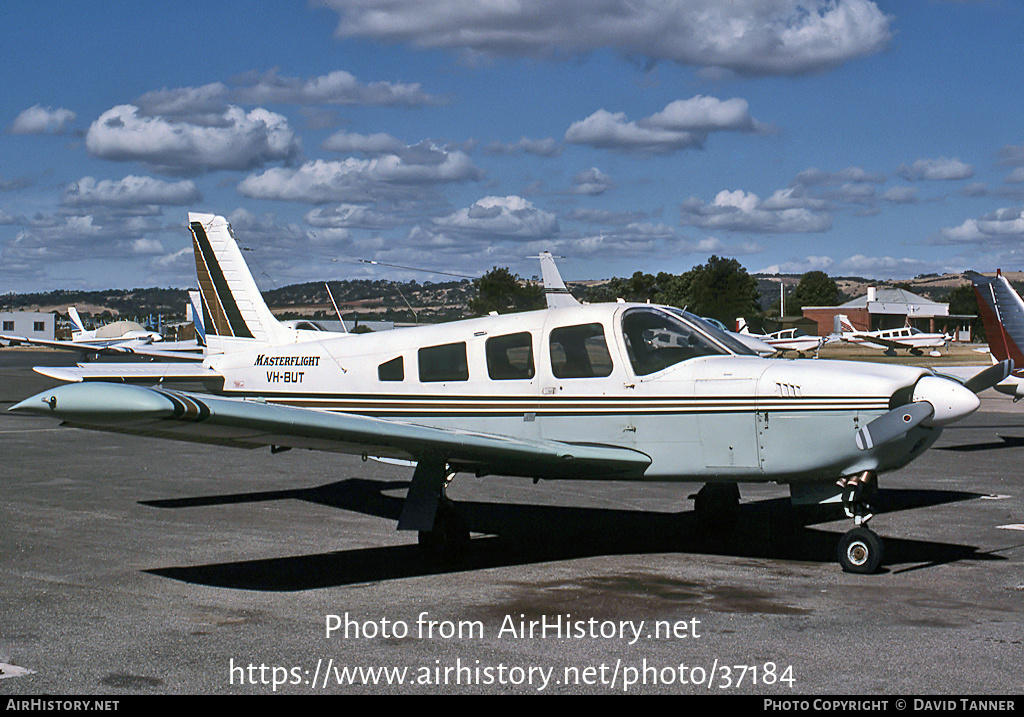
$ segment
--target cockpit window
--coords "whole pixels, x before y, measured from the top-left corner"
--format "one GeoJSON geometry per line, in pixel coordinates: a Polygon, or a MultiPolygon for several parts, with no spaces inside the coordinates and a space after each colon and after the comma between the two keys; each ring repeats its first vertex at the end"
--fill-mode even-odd
{"type": "Polygon", "coordinates": [[[695,325],[730,352],[739,355],[757,355],[757,352],[746,345],[726,331],[718,328],[704,319],[693,314],[671,306],[662,306],[664,310],[674,314],[695,325]]]}
{"type": "Polygon", "coordinates": [[[695,325],[660,310],[652,309],[630,309],[623,315],[622,328],[628,355],[636,375],[647,375],[694,357],[712,355],[728,355],[729,351],[714,341],[695,325]]]}
{"type": "Polygon", "coordinates": [[[520,379],[532,379],[535,373],[534,366],[532,344],[532,336],[528,331],[514,334],[492,337],[486,340],[486,358],[489,378],[497,380],[520,379]]]}
{"type": "Polygon", "coordinates": [[[553,375],[557,378],[585,378],[610,376],[613,366],[602,323],[589,324],[556,328],[551,331],[549,341],[550,355],[553,375]]]}

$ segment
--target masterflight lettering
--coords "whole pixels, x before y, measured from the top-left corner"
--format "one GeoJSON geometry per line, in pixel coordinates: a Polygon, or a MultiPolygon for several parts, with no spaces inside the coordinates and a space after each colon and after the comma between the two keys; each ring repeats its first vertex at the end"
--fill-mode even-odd
{"type": "Polygon", "coordinates": [[[298,366],[315,367],[319,365],[320,356],[268,356],[261,354],[255,358],[254,366],[298,366]]]}

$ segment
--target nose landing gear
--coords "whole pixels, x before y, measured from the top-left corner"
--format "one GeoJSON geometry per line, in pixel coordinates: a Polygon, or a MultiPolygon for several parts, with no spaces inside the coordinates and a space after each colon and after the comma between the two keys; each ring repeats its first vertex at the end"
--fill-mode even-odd
{"type": "Polygon", "coordinates": [[[878,499],[877,476],[873,471],[865,471],[855,476],[840,480],[839,484],[842,489],[841,499],[847,516],[854,519],[856,526],[841,537],[837,550],[838,561],[845,572],[867,574],[876,572],[880,566],[884,555],[883,542],[879,536],[867,527],[867,522],[873,515],[872,503],[878,499]]]}

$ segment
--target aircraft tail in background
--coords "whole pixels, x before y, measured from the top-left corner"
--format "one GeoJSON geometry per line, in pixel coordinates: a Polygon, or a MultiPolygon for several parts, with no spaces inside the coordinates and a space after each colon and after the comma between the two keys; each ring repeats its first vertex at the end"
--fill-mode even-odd
{"type": "Polygon", "coordinates": [[[1024,302],[1002,274],[998,271],[995,277],[976,275],[970,276],[976,294],[979,312],[985,328],[990,351],[997,361],[1012,359],[1015,365],[1024,367],[1024,302]]]}
{"type": "Polygon", "coordinates": [[[548,308],[561,308],[579,305],[578,301],[569,292],[554,262],[554,258],[550,252],[544,251],[539,256],[546,304],[548,308]]]}

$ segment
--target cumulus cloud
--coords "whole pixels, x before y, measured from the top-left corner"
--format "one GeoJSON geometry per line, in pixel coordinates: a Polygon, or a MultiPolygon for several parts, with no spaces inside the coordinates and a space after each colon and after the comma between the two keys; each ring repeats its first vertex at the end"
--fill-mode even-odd
{"type": "Polygon", "coordinates": [[[257,76],[243,78],[233,89],[233,96],[237,101],[255,104],[270,104],[281,103],[305,105],[362,105],[385,106],[389,105],[412,106],[439,104],[442,100],[423,91],[419,83],[362,82],[349,72],[339,70],[311,79],[284,77],[273,71],[257,76]]]}
{"type": "Polygon", "coordinates": [[[980,218],[965,220],[960,226],[942,229],[941,234],[946,243],[985,243],[993,241],[1011,241],[1015,243],[1024,240],[1024,207],[1009,207],[999,209],[980,218]]]}
{"type": "Polygon", "coordinates": [[[574,188],[573,193],[582,195],[593,196],[604,194],[607,190],[613,186],[612,180],[607,174],[596,168],[591,168],[577,174],[573,179],[574,188]]]}
{"type": "Polygon", "coordinates": [[[682,223],[712,230],[759,233],[805,233],[822,232],[831,228],[831,221],[827,213],[821,211],[823,207],[817,200],[797,197],[789,190],[784,190],[763,201],[754,193],[747,193],[740,190],[732,191],[722,190],[710,204],[704,204],[699,198],[691,198],[682,205],[682,223]]]}
{"type": "Polygon", "coordinates": [[[505,144],[498,142],[491,143],[486,147],[487,151],[493,154],[506,154],[511,155],[524,154],[531,154],[539,156],[549,157],[558,155],[560,151],[558,144],[552,138],[538,139],[531,139],[523,137],[515,143],[505,144]]]}
{"type": "Polygon", "coordinates": [[[65,187],[62,194],[61,203],[65,206],[84,207],[98,205],[117,207],[133,207],[143,205],[170,205],[181,206],[199,201],[202,197],[193,181],[183,181],[171,183],[149,177],[127,176],[120,180],[97,180],[92,177],[85,177],[65,187]]]}
{"type": "Polygon", "coordinates": [[[370,159],[348,158],[342,161],[329,161],[319,160],[308,162],[297,168],[273,168],[246,178],[238,185],[238,192],[251,198],[301,201],[311,203],[322,203],[336,201],[356,204],[374,201],[381,197],[375,191],[389,188],[425,186],[478,179],[482,175],[468,155],[460,151],[446,151],[433,147],[417,147],[415,151],[408,151],[401,156],[389,154],[370,159]]]}
{"type": "Polygon", "coordinates": [[[470,207],[461,209],[445,217],[433,219],[434,226],[448,233],[463,235],[490,236],[523,239],[537,239],[551,237],[559,233],[557,217],[552,213],[537,208],[529,201],[517,196],[502,197],[492,196],[480,199],[470,207]]]}
{"type": "Polygon", "coordinates": [[[761,131],[764,127],[751,116],[747,101],[740,99],[721,100],[717,98],[699,95],[692,98],[672,102],[661,111],[638,121],[630,121],[623,112],[614,113],[601,109],[584,119],[571,124],[565,135],[566,141],[600,148],[657,153],[665,153],[690,148],[701,148],[711,132],[726,131],[749,132],[761,131]]]}
{"type": "Polygon", "coordinates": [[[882,198],[889,202],[899,204],[912,204],[918,201],[917,189],[910,187],[902,186],[900,187],[892,187],[888,189],[883,193],[882,198]]]}
{"type": "Polygon", "coordinates": [[[349,72],[339,70],[309,79],[282,76],[275,70],[260,74],[253,73],[236,78],[230,83],[217,82],[197,87],[167,88],[146,93],[133,102],[144,115],[183,119],[195,124],[217,126],[229,105],[291,104],[305,106],[335,105],[398,106],[416,106],[441,104],[442,100],[422,90],[418,83],[362,82],[349,72]]]}
{"type": "Polygon", "coordinates": [[[957,180],[964,179],[974,176],[974,171],[972,167],[954,158],[939,157],[934,159],[920,159],[910,164],[901,164],[897,171],[903,178],[913,181],[928,180],[957,180]]]}
{"type": "Polygon", "coordinates": [[[834,263],[833,258],[826,256],[816,256],[812,255],[804,258],[793,259],[768,266],[756,271],[755,273],[772,274],[802,274],[812,271],[825,271],[826,273],[830,270],[834,263]]]}
{"type": "Polygon", "coordinates": [[[887,178],[884,174],[872,173],[860,167],[852,166],[837,172],[825,172],[812,167],[799,173],[796,179],[798,183],[810,186],[815,185],[840,185],[854,183],[867,183],[880,184],[885,182],[887,178]]]}
{"type": "Polygon", "coordinates": [[[868,277],[885,277],[914,275],[934,271],[939,267],[933,262],[910,258],[896,258],[887,256],[875,257],[870,257],[863,255],[854,255],[840,262],[836,270],[842,274],[850,274],[868,277]]]}
{"type": "Polygon", "coordinates": [[[86,147],[92,156],[115,161],[136,161],[144,163],[161,173],[187,176],[215,170],[249,170],[273,161],[289,161],[299,153],[299,142],[283,116],[261,108],[248,112],[233,106],[226,109],[221,126],[205,126],[158,117],[144,116],[135,105],[121,105],[104,112],[90,127],[86,136],[86,147]]]}
{"type": "Polygon", "coordinates": [[[384,133],[377,133],[370,135],[364,135],[355,133],[337,132],[324,141],[324,148],[328,150],[346,153],[360,153],[368,155],[376,155],[386,153],[395,153],[405,148],[404,143],[388,134],[384,133]]]}
{"type": "Polygon", "coordinates": [[[382,229],[395,227],[399,223],[394,217],[375,210],[365,205],[342,204],[330,207],[318,207],[308,212],[305,216],[306,222],[312,226],[324,229],[349,229],[353,228],[370,229],[382,229]]]}
{"type": "Polygon", "coordinates": [[[450,48],[474,54],[495,55],[570,56],[607,48],[628,56],[670,61],[699,67],[724,69],[743,74],[796,74],[816,71],[883,50],[892,38],[891,21],[871,0],[759,0],[743,3],[722,3],[715,0],[584,0],[570,4],[553,0],[525,0],[515,3],[451,3],[444,0],[318,0],[339,14],[338,38],[364,37],[389,42],[403,42],[417,47],[450,48]]]}
{"type": "Polygon", "coordinates": [[[647,118],[644,122],[650,126],[673,130],[692,131],[742,131],[751,132],[756,130],[758,125],[750,114],[748,104],[744,99],[735,98],[723,101],[713,97],[699,95],[692,98],[677,100],[669,104],[661,111],[647,118]]]}
{"type": "Polygon", "coordinates": [[[66,127],[77,115],[70,110],[61,108],[46,108],[36,105],[23,111],[16,117],[9,130],[13,134],[59,134],[65,131],[66,127]]]}
{"type": "Polygon", "coordinates": [[[587,145],[599,148],[658,153],[663,153],[702,146],[705,135],[701,133],[693,133],[645,126],[628,120],[624,112],[612,113],[602,109],[583,119],[571,124],[565,135],[565,140],[570,143],[587,145]]]}

